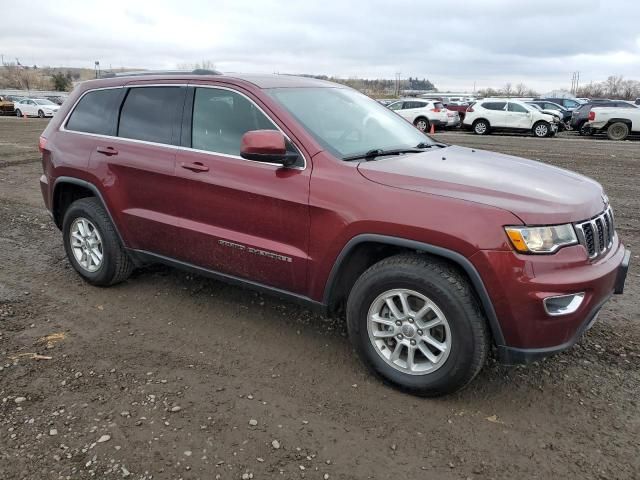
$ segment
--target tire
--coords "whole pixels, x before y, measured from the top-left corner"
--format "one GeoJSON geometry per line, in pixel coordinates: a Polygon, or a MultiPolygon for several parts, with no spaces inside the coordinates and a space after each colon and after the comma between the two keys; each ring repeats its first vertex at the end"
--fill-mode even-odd
{"type": "Polygon", "coordinates": [[[609,140],[620,141],[624,140],[628,137],[629,133],[629,127],[626,123],[622,122],[616,122],[612,124],[607,128],[607,136],[609,140]]]}
{"type": "Polygon", "coordinates": [[[549,123],[545,121],[539,121],[534,124],[532,128],[532,132],[535,137],[542,138],[550,136],[551,130],[549,123]]]}
{"type": "MultiPolygon", "coordinates": [[[[489,351],[490,339],[487,324],[471,287],[462,275],[449,264],[437,258],[415,254],[400,254],[380,261],[363,273],[352,288],[347,303],[347,320],[349,335],[358,355],[371,370],[385,382],[408,392],[422,396],[432,397],[450,394],[464,387],[479,373],[485,362],[489,351]],[[414,312],[421,309],[421,301],[427,299],[436,307],[422,316],[409,317],[397,324],[397,320],[388,321],[392,310],[380,299],[395,292],[405,292],[408,296],[407,304],[414,312]],[[392,362],[393,354],[402,342],[400,357],[395,362],[404,362],[404,366],[392,362]],[[410,374],[409,351],[414,348],[413,362],[414,368],[410,374]],[[434,327],[427,327],[425,322],[431,323],[443,317],[442,323],[434,327]],[[428,347],[435,362],[431,361],[421,352],[428,347]],[[434,339],[446,350],[430,346],[434,339]],[[377,321],[384,321],[391,325],[382,325],[377,321]],[[430,338],[429,343],[422,340],[426,337],[430,338]],[[375,315],[379,320],[370,320],[375,315]],[[378,311],[379,304],[383,309],[378,311]]],[[[397,310],[400,297],[392,297],[397,310]]]]}
{"type": "Polygon", "coordinates": [[[123,247],[116,231],[107,213],[99,200],[94,197],[78,199],[71,204],[65,213],[62,228],[64,245],[67,256],[73,267],[84,280],[93,285],[100,286],[110,286],[121,282],[127,279],[133,270],[133,263],[123,247]],[[96,256],[92,256],[87,265],[83,265],[83,260],[90,257],[83,253],[81,259],[76,256],[85,248],[93,245],[93,251],[101,254],[101,260],[98,266],[95,261],[96,256]],[[92,235],[87,235],[83,242],[79,241],[77,235],[72,237],[72,230],[79,231],[87,230],[92,235]],[[93,234],[97,230],[97,236],[93,234]]]}
{"type": "Polygon", "coordinates": [[[22,117],[22,113],[21,110],[17,109],[16,108],[15,113],[17,117],[22,117]]]}
{"type": "Polygon", "coordinates": [[[45,116],[43,111],[42,110],[38,110],[38,117],[40,118],[44,118],[44,116],[45,116]]]}
{"type": "Polygon", "coordinates": [[[419,130],[423,132],[425,132],[429,131],[430,127],[430,123],[428,119],[424,117],[417,117],[414,122],[414,126],[419,130]]]}
{"type": "Polygon", "coordinates": [[[481,119],[482,120],[477,120],[473,123],[472,128],[475,134],[480,135],[484,135],[488,134],[490,130],[490,126],[487,120],[481,119]]]}

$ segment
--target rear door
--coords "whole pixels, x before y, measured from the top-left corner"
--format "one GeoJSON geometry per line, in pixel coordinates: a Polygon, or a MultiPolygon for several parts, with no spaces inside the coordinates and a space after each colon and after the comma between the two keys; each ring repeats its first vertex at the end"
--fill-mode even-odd
{"type": "Polygon", "coordinates": [[[508,113],[506,110],[507,102],[495,101],[491,101],[487,102],[482,102],[482,107],[488,110],[487,115],[489,121],[491,126],[501,128],[506,128],[510,127],[508,113]]]}
{"type": "Polygon", "coordinates": [[[97,174],[111,204],[128,247],[169,257],[175,256],[177,247],[176,243],[179,214],[183,206],[175,194],[175,165],[176,145],[179,141],[180,123],[186,86],[172,85],[155,86],[143,84],[129,84],[123,91],[122,105],[116,113],[116,135],[97,139],[95,149],[91,157],[91,169],[97,174]]]}
{"type": "Polygon", "coordinates": [[[308,201],[311,165],[302,154],[302,149],[290,142],[288,148],[300,154],[297,166],[285,169],[278,165],[247,160],[240,157],[240,144],[242,136],[246,131],[264,129],[280,129],[290,136],[249,92],[222,86],[192,86],[188,92],[183,124],[182,147],[178,152],[176,165],[177,195],[184,199],[178,242],[181,246],[177,257],[184,262],[293,292],[304,293],[306,284],[309,219],[308,201]]]}

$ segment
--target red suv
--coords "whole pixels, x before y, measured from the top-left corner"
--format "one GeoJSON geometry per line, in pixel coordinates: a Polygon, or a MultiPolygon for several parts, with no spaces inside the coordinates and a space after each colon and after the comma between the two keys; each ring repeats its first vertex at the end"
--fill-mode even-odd
{"type": "Polygon", "coordinates": [[[224,75],[206,71],[202,74],[166,74],[118,77],[85,82],[76,88],[40,137],[44,173],[40,180],[45,203],[62,234],[69,261],[86,282],[104,287],[125,280],[136,266],[158,261],[302,302],[329,314],[346,313],[350,337],[364,362],[387,382],[421,395],[444,395],[465,386],[479,372],[492,348],[500,361],[510,364],[529,361],[570,347],[591,324],[610,295],[623,290],[630,255],[615,232],[613,213],[601,186],[593,180],[568,171],[524,159],[436,142],[384,106],[349,88],[319,80],[281,75],[224,75]]]}

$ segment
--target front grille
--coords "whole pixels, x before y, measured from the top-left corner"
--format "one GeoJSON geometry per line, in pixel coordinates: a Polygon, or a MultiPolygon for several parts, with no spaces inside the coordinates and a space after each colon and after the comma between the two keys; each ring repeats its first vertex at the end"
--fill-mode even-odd
{"type": "Polygon", "coordinates": [[[594,259],[606,253],[612,246],[615,235],[614,220],[611,208],[607,208],[604,212],[589,220],[575,225],[579,243],[583,245],[587,251],[590,259],[594,259]]]}

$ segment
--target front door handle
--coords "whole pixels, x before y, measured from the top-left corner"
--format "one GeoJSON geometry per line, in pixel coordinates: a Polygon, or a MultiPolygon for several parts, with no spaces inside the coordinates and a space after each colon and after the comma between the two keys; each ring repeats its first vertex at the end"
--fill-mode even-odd
{"type": "Polygon", "coordinates": [[[97,152],[107,156],[111,156],[119,154],[118,153],[118,152],[114,147],[106,146],[98,146],[96,149],[97,152]]]}
{"type": "Polygon", "coordinates": [[[209,167],[206,165],[200,162],[186,163],[182,162],[181,165],[182,168],[195,172],[205,172],[209,171],[209,167]]]}

